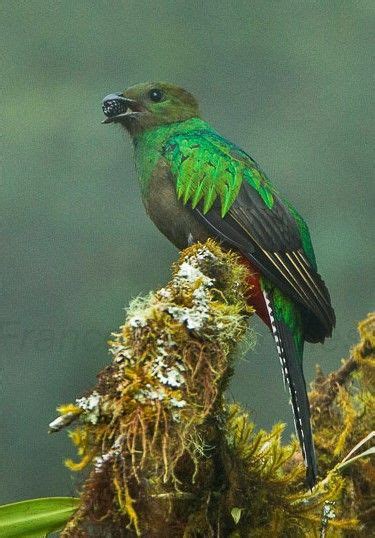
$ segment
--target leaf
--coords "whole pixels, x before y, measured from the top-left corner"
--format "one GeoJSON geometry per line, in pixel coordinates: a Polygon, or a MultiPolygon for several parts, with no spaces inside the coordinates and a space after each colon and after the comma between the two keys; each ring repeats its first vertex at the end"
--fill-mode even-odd
{"type": "Polygon", "coordinates": [[[7,538],[14,538],[18,537],[31,538],[39,538],[43,537],[48,533],[61,529],[78,507],[79,499],[68,497],[51,497],[47,498],[32,499],[0,506],[0,537],[7,538]]]}
{"type": "Polygon", "coordinates": [[[346,460],[347,460],[362,446],[369,441],[374,437],[375,437],[375,431],[371,431],[368,435],[356,444],[355,446],[347,455],[342,461],[343,464],[346,460]]]}
{"type": "Polygon", "coordinates": [[[237,525],[240,519],[242,514],[243,508],[235,507],[231,509],[231,515],[236,525],[237,525]]]}
{"type": "Polygon", "coordinates": [[[368,456],[375,455],[375,447],[372,447],[357,455],[352,458],[345,461],[338,465],[336,469],[341,470],[352,464],[356,461],[360,459],[364,458],[368,456]]]}

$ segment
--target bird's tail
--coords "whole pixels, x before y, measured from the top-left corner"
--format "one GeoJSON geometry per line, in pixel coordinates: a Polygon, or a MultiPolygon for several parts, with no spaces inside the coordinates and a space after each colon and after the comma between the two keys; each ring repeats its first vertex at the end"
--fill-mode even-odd
{"type": "Polygon", "coordinates": [[[284,378],[284,382],[288,385],[291,398],[291,403],[293,411],[295,427],[306,466],[306,478],[307,484],[310,489],[316,484],[317,476],[317,467],[310,418],[310,409],[302,366],[303,341],[300,346],[294,337],[292,329],[276,315],[272,295],[264,292],[265,299],[270,318],[272,330],[282,368],[284,378]]]}

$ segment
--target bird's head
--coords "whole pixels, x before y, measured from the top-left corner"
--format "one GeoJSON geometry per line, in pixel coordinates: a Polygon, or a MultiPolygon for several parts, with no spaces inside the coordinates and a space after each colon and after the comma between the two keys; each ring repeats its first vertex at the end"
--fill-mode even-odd
{"type": "Polygon", "coordinates": [[[145,130],[163,125],[183,121],[195,117],[199,117],[199,111],[196,99],[187,91],[175,85],[166,83],[159,82],[153,83],[149,82],[140,84],[130,87],[122,92],[108,95],[103,99],[102,106],[106,118],[102,123],[109,123],[116,122],[122,124],[128,131],[131,135],[135,135],[145,130]]]}

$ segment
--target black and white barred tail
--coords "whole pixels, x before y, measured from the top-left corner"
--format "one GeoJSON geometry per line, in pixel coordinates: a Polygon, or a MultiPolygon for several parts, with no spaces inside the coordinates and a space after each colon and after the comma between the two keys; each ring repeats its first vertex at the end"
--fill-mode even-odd
{"type": "Polygon", "coordinates": [[[302,366],[302,358],[299,351],[296,346],[292,331],[285,323],[275,318],[271,295],[270,297],[265,291],[264,296],[270,319],[272,331],[281,365],[284,379],[284,383],[288,385],[290,394],[296,432],[304,459],[306,467],[306,478],[307,484],[310,489],[316,484],[317,478],[317,467],[310,418],[310,409],[302,366]]]}

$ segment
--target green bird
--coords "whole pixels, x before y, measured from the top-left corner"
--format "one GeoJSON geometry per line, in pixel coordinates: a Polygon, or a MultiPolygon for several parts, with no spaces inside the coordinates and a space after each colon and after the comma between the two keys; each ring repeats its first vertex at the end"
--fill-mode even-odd
{"type": "Polygon", "coordinates": [[[239,147],[219,134],[201,118],[197,100],[184,89],[168,83],[142,83],[103,98],[102,107],[106,117],[103,123],[119,123],[132,137],[143,203],[149,216],[160,230],[173,244],[182,249],[197,241],[205,242],[209,237],[240,253],[248,272],[249,283],[252,287],[248,301],[271,330],[275,340],[284,378],[289,388],[296,430],[305,462],[307,483],[311,489],[317,481],[317,469],[310,419],[310,411],[302,365],[304,341],[321,342],[330,335],[335,324],[335,316],[328,291],[317,270],[317,266],[308,228],[304,220],[289,202],[281,196],[254,159],[239,147]]]}

